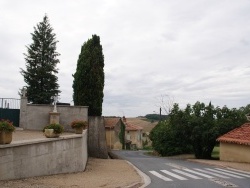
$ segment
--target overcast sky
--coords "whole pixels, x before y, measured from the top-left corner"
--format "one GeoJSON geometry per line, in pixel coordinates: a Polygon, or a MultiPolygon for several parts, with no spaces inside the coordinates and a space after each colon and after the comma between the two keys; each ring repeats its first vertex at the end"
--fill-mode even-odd
{"type": "Polygon", "coordinates": [[[31,35],[34,31],[34,27],[43,20],[44,15],[47,14],[58,41],[57,52],[61,53],[58,76],[61,93],[60,102],[72,102],[72,86],[73,80],[72,75],[75,71],[82,44],[94,34],[100,35],[105,61],[105,81],[103,111],[103,115],[111,115],[133,117],[159,112],[158,103],[161,95],[167,95],[182,107],[189,103],[193,104],[197,101],[208,103],[210,101],[216,106],[222,106],[226,105],[230,108],[245,106],[250,103],[250,0],[133,0],[13,0],[0,0],[0,63],[1,67],[0,82],[0,98],[19,98],[17,91],[25,85],[19,68],[25,68],[24,55],[27,51],[26,46],[32,43],[31,35]]]}

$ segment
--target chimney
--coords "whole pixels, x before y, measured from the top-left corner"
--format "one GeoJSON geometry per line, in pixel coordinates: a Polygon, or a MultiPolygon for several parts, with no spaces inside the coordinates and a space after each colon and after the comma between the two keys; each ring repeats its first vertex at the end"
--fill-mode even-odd
{"type": "Polygon", "coordinates": [[[126,119],[124,115],[123,118],[123,122],[126,122],[126,119]]]}

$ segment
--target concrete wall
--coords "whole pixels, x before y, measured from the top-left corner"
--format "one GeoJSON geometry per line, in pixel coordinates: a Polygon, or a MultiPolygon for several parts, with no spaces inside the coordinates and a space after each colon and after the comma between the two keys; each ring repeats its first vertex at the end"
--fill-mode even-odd
{"type": "MultiPolygon", "coordinates": [[[[20,118],[20,122],[19,127],[26,129],[33,130],[42,130],[45,126],[49,124],[49,122],[50,118],[49,113],[53,111],[54,107],[51,105],[28,104],[27,103],[27,98],[23,97],[21,99],[20,118]]],[[[70,123],[76,119],[81,120],[88,121],[88,107],[84,106],[57,106],[57,112],[60,113],[59,119],[59,123],[63,125],[66,132],[67,131],[72,131],[74,130],[70,127],[70,123]]]]}
{"type": "Polygon", "coordinates": [[[64,173],[69,173],[83,171],[85,170],[87,159],[87,131],[85,130],[81,136],[77,134],[73,135],[62,136],[58,138],[48,138],[15,142],[5,145],[0,145],[0,180],[17,179],[38,176],[55,174],[64,173]]]}
{"type": "Polygon", "coordinates": [[[107,159],[108,157],[108,153],[106,141],[105,129],[104,122],[104,118],[99,116],[89,116],[88,139],[88,153],[90,157],[94,157],[98,158],[107,159]]]}
{"type": "Polygon", "coordinates": [[[250,146],[244,145],[235,144],[229,143],[222,143],[221,141],[220,146],[220,160],[224,161],[239,162],[245,162],[250,163],[250,146]]]}

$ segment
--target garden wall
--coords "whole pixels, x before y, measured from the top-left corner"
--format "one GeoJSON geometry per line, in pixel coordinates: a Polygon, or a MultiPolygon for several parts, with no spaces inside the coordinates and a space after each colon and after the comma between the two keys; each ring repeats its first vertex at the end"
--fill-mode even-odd
{"type": "Polygon", "coordinates": [[[108,151],[107,147],[105,130],[104,121],[104,117],[98,116],[89,116],[88,138],[88,153],[90,157],[92,157],[106,159],[108,158],[108,151]]]}
{"type": "Polygon", "coordinates": [[[19,141],[13,142],[10,144],[0,145],[0,180],[18,179],[32,177],[37,176],[77,172],[85,170],[88,155],[87,150],[87,129],[81,134],[75,134],[62,136],[58,138],[46,138],[31,140],[19,141]]]}
{"type": "MultiPolygon", "coordinates": [[[[20,122],[19,127],[30,130],[41,130],[45,127],[44,126],[48,125],[50,120],[50,116],[49,113],[53,112],[54,106],[50,105],[31,104],[27,104],[27,100],[26,96],[21,98],[20,117],[20,122]]],[[[88,121],[88,107],[84,106],[70,106],[64,105],[66,106],[57,106],[57,112],[60,113],[59,118],[59,123],[63,125],[66,132],[67,131],[72,131],[71,126],[70,128],[70,123],[75,120],[81,120],[88,121]]]]}

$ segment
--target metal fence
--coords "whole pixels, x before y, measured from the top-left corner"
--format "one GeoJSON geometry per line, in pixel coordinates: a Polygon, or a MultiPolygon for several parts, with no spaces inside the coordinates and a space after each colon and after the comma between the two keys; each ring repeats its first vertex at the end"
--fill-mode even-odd
{"type": "Polygon", "coordinates": [[[20,99],[10,98],[0,98],[0,108],[5,109],[20,109],[20,99]]]}

